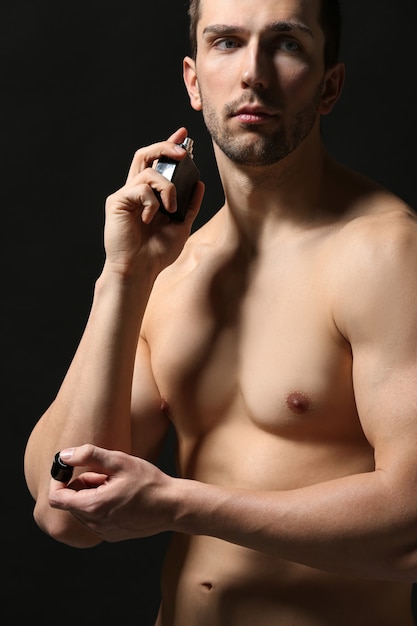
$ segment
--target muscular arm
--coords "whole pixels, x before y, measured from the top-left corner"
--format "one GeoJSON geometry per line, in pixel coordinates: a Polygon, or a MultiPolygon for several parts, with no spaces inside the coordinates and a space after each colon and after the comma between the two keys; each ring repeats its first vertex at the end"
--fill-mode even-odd
{"type": "Polygon", "coordinates": [[[175,210],[175,189],[165,179],[149,167],[162,153],[180,159],[174,144],[182,141],[187,131],[180,129],[169,141],[142,149],[135,155],[126,185],[107,200],[105,234],[106,260],[102,274],[97,282],[91,313],[82,339],[56,399],[38,422],[29,438],[25,454],[25,473],[28,486],[35,500],[35,519],[44,530],[56,538],[74,545],[93,545],[102,539],[84,528],[70,515],[51,509],[48,500],[51,464],[55,453],[65,447],[90,443],[152,458],[156,454],[167,425],[161,411],[159,395],[151,373],[147,348],[143,339],[138,343],[142,319],[156,276],[178,256],[189,234],[201,200],[202,187],[197,192],[184,224],[176,224],[158,212],[159,204],[152,189],[158,189],[167,209],[175,210]],[[141,387],[132,391],[134,367],[141,387]]]}
{"type": "Polygon", "coordinates": [[[335,322],[353,348],[353,379],[358,410],[365,435],[375,450],[375,470],[283,492],[234,489],[167,477],[141,459],[123,458],[105,450],[82,448],[75,450],[71,463],[77,465],[84,461],[97,471],[106,471],[113,479],[100,486],[94,504],[87,490],[75,492],[52,485],[51,505],[72,510],[83,522],[110,541],[142,536],[165,530],[173,530],[189,534],[209,535],[250,548],[271,553],[288,560],[332,572],[366,578],[415,581],[417,576],[417,418],[417,227],[405,218],[384,226],[378,234],[373,227],[354,236],[355,246],[354,263],[347,263],[352,257],[350,247],[348,258],[342,259],[335,282],[340,285],[335,307],[335,322]],[[103,510],[114,509],[116,500],[121,507],[110,522],[103,522],[103,510]]]}
{"type": "MultiPolygon", "coordinates": [[[[149,288],[137,288],[122,284],[105,270],[98,281],[91,313],[81,342],[56,399],[36,426],[29,439],[25,456],[25,469],[28,486],[36,501],[35,519],[43,529],[58,538],[66,536],[73,520],[58,516],[50,509],[47,498],[50,477],[49,472],[54,454],[63,447],[82,444],[88,442],[133,453],[131,433],[131,396],[132,376],[140,322],[149,288]]],[[[159,433],[161,428],[158,422],[162,419],[156,412],[150,413],[149,406],[143,408],[143,419],[155,419],[155,432],[159,433]]],[[[69,542],[88,541],[84,530],[73,528],[75,535],[69,542]]],[[[146,447],[142,446],[142,454],[146,457],[146,447]]],[[[97,542],[97,537],[91,537],[92,543],[97,542]]]]}

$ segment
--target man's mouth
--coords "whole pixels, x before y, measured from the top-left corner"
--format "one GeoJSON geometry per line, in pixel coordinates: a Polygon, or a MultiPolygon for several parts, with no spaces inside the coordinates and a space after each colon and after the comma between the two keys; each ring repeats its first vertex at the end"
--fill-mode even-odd
{"type": "Polygon", "coordinates": [[[267,122],[276,117],[278,115],[273,111],[262,106],[245,105],[234,112],[232,116],[238,119],[241,123],[246,124],[259,124],[267,122]]]}

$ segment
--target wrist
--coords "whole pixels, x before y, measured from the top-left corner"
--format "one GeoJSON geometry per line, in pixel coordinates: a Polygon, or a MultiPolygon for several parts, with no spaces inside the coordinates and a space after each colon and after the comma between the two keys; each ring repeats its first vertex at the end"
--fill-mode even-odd
{"type": "Polygon", "coordinates": [[[209,535],[213,533],[215,512],[220,510],[225,496],[222,488],[214,485],[210,485],[193,480],[187,479],[174,479],[175,483],[172,488],[173,496],[173,500],[172,531],[190,535],[209,535]]]}
{"type": "Polygon", "coordinates": [[[139,294],[150,293],[158,273],[143,267],[133,271],[123,271],[112,263],[106,260],[101,273],[96,282],[96,288],[101,289],[105,288],[126,291],[139,294]]]}
{"type": "Polygon", "coordinates": [[[105,265],[95,285],[92,309],[90,315],[96,320],[105,317],[107,324],[116,324],[120,330],[116,333],[122,332],[123,336],[128,336],[133,349],[154,282],[147,276],[122,276],[105,265]],[[133,338],[132,332],[136,333],[133,338]]]}

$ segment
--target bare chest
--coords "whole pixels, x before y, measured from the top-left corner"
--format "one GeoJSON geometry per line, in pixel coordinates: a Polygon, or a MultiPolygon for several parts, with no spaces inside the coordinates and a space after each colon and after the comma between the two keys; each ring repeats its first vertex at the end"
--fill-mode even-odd
{"type": "Polygon", "coordinates": [[[161,395],[170,407],[171,416],[177,427],[191,434],[206,433],[220,423],[243,418],[266,432],[292,437],[317,437],[321,430],[326,430],[326,437],[343,437],[350,431],[355,408],[352,386],[350,349],[335,328],[331,312],[331,298],[325,283],[305,264],[294,273],[281,273],[273,269],[260,273],[253,279],[235,272],[221,276],[217,275],[208,280],[196,272],[192,279],[179,281],[171,291],[164,294],[167,300],[163,308],[159,299],[158,314],[149,326],[149,338],[153,372],[161,395]]]}

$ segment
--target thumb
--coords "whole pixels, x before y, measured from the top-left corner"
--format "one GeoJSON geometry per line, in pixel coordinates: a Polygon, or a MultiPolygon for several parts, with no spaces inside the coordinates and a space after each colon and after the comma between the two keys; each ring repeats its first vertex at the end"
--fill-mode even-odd
{"type": "Polygon", "coordinates": [[[103,473],[109,473],[109,470],[115,469],[120,465],[114,459],[119,457],[115,452],[90,444],[86,444],[76,447],[66,448],[57,453],[56,458],[59,454],[59,462],[67,467],[86,467],[93,471],[103,473]]]}

